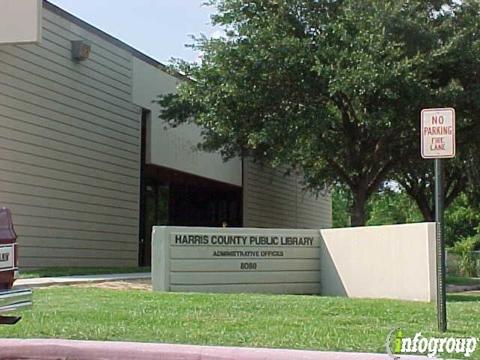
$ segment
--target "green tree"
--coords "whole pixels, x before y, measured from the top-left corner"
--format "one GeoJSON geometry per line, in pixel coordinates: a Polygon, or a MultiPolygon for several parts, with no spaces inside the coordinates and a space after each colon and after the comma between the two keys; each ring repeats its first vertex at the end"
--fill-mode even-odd
{"type": "Polygon", "coordinates": [[[424,219],[423,218],[415,203],[404,191],[398,190],[392,190],[387,188],[373,195],[370,200],[368,206],[368,218],[367,225],[379,225],[398,224],[420,222],[424,219]]]}
{"type": "Polygon", "coordinates": [[[218,39],[199,38],[194,47],[204,53],[201,63],[178,62],[175,67],[193,80],[181,83],[177,93],[160,97],[159,102],[163,109],[161,116],[173,126],[186,122],[194,122],[202,127],[204,138],[201,148],[208,150],[220,150],[225,159],[235,156],[250,156],[274,166],[284,165],[303,171],[306,186],[316,191],[339,184],[349,189],[352,196],[350,211],[352,225],[363,225],[366,221],[366,203],[389,174],[409,153],[412,143],[418,141],[418,118],[420,109],[440,103],[450,105],[450,99],[456,98],[462,89],[450,81],[439,81],[443,74],[438,67],[444,64],[454,34],[447,25],[456,14],[442,6],[448,1],[320,0],[211,0],[219,9],[212,22],[225,28],[225,36],[218,39]]]}
{"type": "MultiPolygon", "coordinates": [[[[462,192],[467,191],[475,203],[480,203],[480,175],[478,164],[480,160],[479,125],[478,117],[480,113],[480,31],[480,2],[476,0],[457,1],[450,8],[451,17],[442,22],[439,32],[444,34],[442,38],[446,45],[444,53],[432,65],[431,76],[444,91],[431,106],[436,107],[451,106],[456,109],[457,121],[456,141],[457,145],[457,155],[455,159],[445,160],[445,187],[444,191],[445,207],[448,208],[462,192]]],[[[416,202],[423,215],[425,221],[433,221],[435,211],[433,198],[434,180],[433,161],[421,159],[420,154],[419,141],[414,141],[409,147],[410,153],[405,155],[403,160],[395,169],[394,178],[416,202]]]]}
{"type": "MultiPolygon", "coordinates": [[[[399,189],[395,186],[387,186],[380,191],[374,194],[369,200],[367,207],[367,225],[384,225],[410,223],[425,221],[424,217],[413,198],[403,189],[399,189]]],[[[445,213],[445,236],[447,245],[452,246],[461,241],[480,236],[480,210],[475,202],[473,205],[470,198],[465,191],[453,200],[445,213]]],[[[333,227],[345,227],[350,226],[350,219],[349,208],[351,200],[351,195],[348,190],[336,185],[332,190],[332,199],[333,227]]]]}
{"type": "MultiPolygon", "coordinates": [[[[423,217],[426,222],[435,221],[435,204],[434,199],[435,183],[434,164],[432,160],[416,159],[415,160],[403,162],[403,167],[399,166],[396,170],[395,175],[395,180],[401,185],[404,190],[415,202],[423,217]]],[[[445,171],[444,206],[446,210],[454,201],[467,187],[469,177],[464,169],[465,163],[456,159],[445,161],[445,171]]]]}
{"type": "Polygon", "coordinates": [[[447,244],[451,246],[455,243],[464,239],[472,237],[478,234],[480,229],[480,211],[474,208],[470,203],[467,194],[463,193],[458,197],[457,197],[450,207],[445,211],[445,236],[447,244]]]}
{"type": "MultiPolygon", "coordinates": [[[[395,186],[384,186],[384,188],[370,197],[367,206],[367,225],[384,225],[408,223],[421,222],[423,219],[422,215],[415,203],[405,191],[400,190],[395,186]]],[[[343,188],[340,186],[335,186],[332,190],[332,199],[333,227],[345,227],[350,226],[350,216],[349,211],[351,200],[351,195],[348,189],[343,188]]]]}

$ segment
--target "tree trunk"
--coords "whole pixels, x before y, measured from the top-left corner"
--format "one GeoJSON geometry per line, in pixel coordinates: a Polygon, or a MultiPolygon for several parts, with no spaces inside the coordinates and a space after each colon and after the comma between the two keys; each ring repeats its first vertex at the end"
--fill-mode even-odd
{"type": "Polygon", "coordinates": [[[356,191],[353,195],[353,201],[352,206],[350,211],[351,215],[351,226],[364,226],[366,222],[366,207],[367,197],[365,193],[356,191]]]}
{"type": "MultiPolygon", "coordinates": [[[[406,191],[412,200],[414,200],[423,217],[425,222],[430,222],[434,221],[435,217],[435,213],[434,206],[431,207],[431,203],[428,199],[429,197],[427,189],[425,187],[421,187],[413,181],[398,181],[406,191]]],[[[432,203],[434,200],[432,197],[432,203]]]]}
{"type": "Polygon", "coordinates": [[[435,217],[434,210],[430,208],[429,204],[425,201],[421,201],[420,199],[415,198],[418,207],[421,212],[425,222],[431,222],[435,221],[435,217]]]}

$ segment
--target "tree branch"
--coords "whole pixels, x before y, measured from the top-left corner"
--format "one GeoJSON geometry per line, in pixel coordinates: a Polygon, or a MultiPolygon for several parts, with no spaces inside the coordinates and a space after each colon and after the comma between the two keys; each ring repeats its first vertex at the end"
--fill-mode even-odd
{"type": "Polygon", "coordinates": [[[344,169],[332,159],[327,159],[328,164],[335,169],[343,180],[348,184],[351,189],[355,188],[355,184],[344,169]]]}

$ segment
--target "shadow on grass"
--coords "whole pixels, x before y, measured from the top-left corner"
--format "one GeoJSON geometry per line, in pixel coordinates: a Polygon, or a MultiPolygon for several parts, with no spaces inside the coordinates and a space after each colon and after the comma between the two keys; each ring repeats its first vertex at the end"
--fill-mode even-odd
{"type": "Polygon", "coordinates": [[[477,294],[468,293],[448,294],[447,297],[447,301],[450,302],[480,302],[480,292],[477,294]]]}

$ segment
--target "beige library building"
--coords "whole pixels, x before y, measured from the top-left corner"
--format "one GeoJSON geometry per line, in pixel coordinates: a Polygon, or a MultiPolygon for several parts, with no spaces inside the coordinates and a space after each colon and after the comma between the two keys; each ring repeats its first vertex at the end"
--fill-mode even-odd
{"type": "Polygon", "coordinates": [[[37,0],[0,0],[0,206],[11,208],[19,245],[19,263],[22,268],[57,266],[150,266],[152,225],[220,227],[225,222],[230,227],[285,228],[321,229],[331,227],[331,200],[329,194],[316,196],[302,190],[300,175],[285,176],[282,171],[263,167],[246,158],[224,162],[219,154],[199,152],[194,146],[201,141],[200,130],[192,124],[169,129],[159,116],[159,106],[152,102],[159,94],[173,93],[183,77],[169,75],[164,65],[47,1],[37,0]]]}

